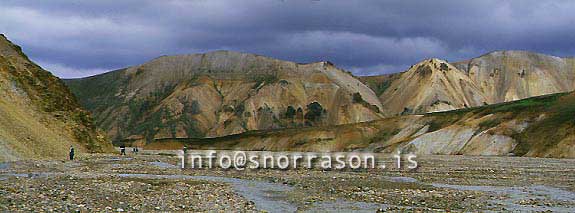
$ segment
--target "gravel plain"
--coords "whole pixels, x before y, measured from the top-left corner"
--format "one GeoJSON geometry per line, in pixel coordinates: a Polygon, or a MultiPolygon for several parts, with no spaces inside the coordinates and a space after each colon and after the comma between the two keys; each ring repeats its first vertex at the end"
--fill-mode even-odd
{"type": "Polygon", "coordinates": [[[0,163],[0,211],[112,212],[188,211],[195,212],[209,211],[228,212],[295,212],[354,211],[358,212],[399,211],[416,212],[425,211],[532,211],[575,212],[575,160],[513,157],[435,156],[417,156],[419,167],[415,169],[366,169],[352,170],[292,169],[248,169],[241,171],[230,169],[182,169],[178,166],[179,158],[172,152],[145,151],[137,155],[122,156],[107,154],[83,154],[76,161],[54,160],[33,160],[0,163]]]}

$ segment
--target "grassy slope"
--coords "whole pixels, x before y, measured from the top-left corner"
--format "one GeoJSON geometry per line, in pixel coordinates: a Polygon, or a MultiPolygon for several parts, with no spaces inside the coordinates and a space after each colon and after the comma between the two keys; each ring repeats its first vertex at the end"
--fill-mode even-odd
{"type": "Polygon", "coordinates": [[[356,77],[375,92],[375,93],[378,97],[385,92],[392,82],[400,78],[401,74],[402,73],[391,73],[393,74],[388,74],[373,76],[362,76],[356,77]]]}
{"type": "MultiPolygon", "coordinates": [[[[155,135],[159,130],[171,127],[168,124],[176,122],[189,123],[194,122],[183,115],[180,119],[174,119],[165,114],[166,109],[161,109],[154,111],[158,104],[169,95],[175,91],[174,86],[166,86],[146,96],[134,97],[128,100],[124,100],[116,96],[116,89],[125,90],[131,77],[125,75],[125,69],[118,70],[99,75],[81,79],[68,79],[64,81],[71,89],[77,97],[81,97],[81,104],[96,115],[102,115],[95,122],[97,126],[105,130],[109,130],[115,128],[113,123],[120,119],[120,123],[115,126],[124,130],[123,134],[119,134],[118,137],[111,139],[116,143],[122,144],[123,142],[130,141],[126,137],[132,135],[155,135]],[[114,116],[114,119],[109,119],[108,116],[114,116]]],[[[189,79],[190,83],[195,83],[195,79],[189,79]]],[[[195,130],[194,128],[190,127],[186,129],[195,130]]]]}
{"type": "Polygon", "coordinates": [[[64,81],[76,97],[86,97],[84,98],[80,98],[81,104],[91,111],[103,110],[108,105],[117,103],[118,99],[114,97],[115,89],[125,84],[127,80],[123,74],[125,69],[121,69],[99,75],[80,79],[67,79],[64,81]],[[102,94],[107,95],[103,101],[95,98],[104,95],[102,94]]]}
{"type": "Polygon", "coordinates": [[[482,107],[458,110],[450,112],[436,113],[430,115],[435,116],[439,116],[437,120],[442,121],[452,118],[459,118],[464,115],[472,114],[477,117],[494,114],[495,116],[478,124],[480,128],[485,129],[497,126],[502,123],[511,119],[524,120],[533,120],[532,124],[528,126],[526,130],[520,133],[513,134],[512,137],[518,141],[518,145],[513,152],[520,156],[526,155],[535,156],[541,156],[549,150],[553,148],[564,139],[575,135],[575,92],[569,93],[561,93],[530,98],[512,102],[496,104],[482,107]]]}

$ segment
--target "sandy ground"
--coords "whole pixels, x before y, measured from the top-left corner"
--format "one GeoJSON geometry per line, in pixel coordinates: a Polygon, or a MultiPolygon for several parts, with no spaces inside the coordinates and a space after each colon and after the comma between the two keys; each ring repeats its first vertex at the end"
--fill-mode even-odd
{"type": "Polygon", "coordinates": [[[130,153],[126,156],[112,155],[80,155],[77,160],[24,161],[0,163],[0,211],[55,211],[80,212],[103,211],[111,212],[124,211],[233,211],[302,212],[349,211],[368,212],[397,210],[402,211],[540,211],[575,212],[575,160],[508,157],[430,156],[418,156],[419,168],[410,170],[386,169],[337,170],[305,169],[248,169],[244,171],[216,169],[181,169],[178,165],[180,159],[171,152],[152,152],[144,151],[137,155],[130,153]]]}

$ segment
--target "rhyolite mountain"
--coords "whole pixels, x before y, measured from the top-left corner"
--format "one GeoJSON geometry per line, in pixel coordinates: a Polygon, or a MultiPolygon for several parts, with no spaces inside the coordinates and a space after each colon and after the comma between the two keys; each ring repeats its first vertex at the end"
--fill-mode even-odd
{"type": "Polygon", "coordinates": [[[575,92],[534,97],[516,101],[464,109],[420,115],[405,115],[386,118],[369,122],[340,125],[329,127],[308,127],[297,129],[288,129],[256,131],[216,138],[192,139],[163,139],[147,145],[151,148],[164,147],[180,147],[184,144],[193,149],[238,149],[247,150],[332,152],[347,151],[362,151],[392,153],[436,154],[443,155],[523,156],[538,157],[575,158],[575,92]]]}
{"type": "MultiPolygon", "coordinates": [[[[294,128],[285,132],[298,132],[301,127],[323,127],[337,125],[355,125],[354,123],[384,119],[395,125],[413,128],[427,126],[409,122],[417,116],[390,119],[399,115],[421,114],[471,108],[519,100],[531,97],[571,91],[575,88],[575,75],[574,60],[523,51],[497,51],[469,60],[452,63],[438,59],[426,59],[412,66],[404,72],[377,76],[356,77],[328,62],[300,64],[244,53],[219,51],[201,54],[160,57],[144,64],[91,77],[65,81],[80,99],[83,105],[95,114],[97,123],[115,141],[136,141],[144,143],[173,138],[207,138],[233,135],[249,131],[294,128]],[[394,119],[406,119],[397,124],[394,119]]],[[[336,150],[354,148],[340,145],[335,148],[320,137],[307,144],[295,137],[281,139],[281,143],[262,136],[269,144],[259,148],[287,147],[279,144],[296,142],[319,149],[336,150]]],[[[420,153],[448,154],[469,153],[461,150],[450,152],[422,148],[420,153]]],[[[370,135],[381,130],[372,127],[348,134],[370,135]]],[[[511,152],[517,144],[505,139],[508,147],[504,152],[499,149],[491,152],[499,154],[511,152]]],[[[480,128],[476,126],[463,135],[476,137],[480,128]]],[[[459,138],[458,127],[449,127],[449,134],[459,138]]],[[[394,141],[390,147],[371,147],[375,150],[390,150],[397,147],[394,141]]],[[[444,129],[431,124],[426,128],[436,131],[444,129]]],[[[439,141],[450,136],[440,135],[433,139],[439,141]]],[[[422,136],[431,133],[420,128],[422,136]]],[[[407,142],[407,138],[402,137],[400,142],[407,142]]],[[[331,134],[329,129],[322,133],[331,134]]],[[[483,154],[487,151],[476,151],[483,154]]],[[[453,117],[448,120],[461,118],[453,117]]]]}
{"type": "Polygon", "coordinates": [[[389,88],[380,95],[380,99],[386,110],[394,114],[409,114],[431,112],[443,111],[482,105],[487,102],[480,88],[469,78],[464,73],[445,61],[437,59],[429,59],[414,65],[407,71],[403,73],[395,81],[391,82],[389,88]]]}
{"type": "Polygon", "coordinates": [[[383,118],[383,109],[379,100],[373,91],[349,73],[328,62],[301,64],[251,54],[228,51],[217,51],[201,54],[163,56],[143,64],[87,78],[65,80],[72,91],[77,95],[84,106],[94,113],[97,125],[105,130],[113,141],[130,141],[147,142],[159,138],[192,138],[215,137],[241,133],[246,131],[296,127],[333,125],[362,122],[383,118]]]}
{"type": "Polygon", "coordinates": [[[78,152],[96,152],[112,150],[112,148],[105,136],[99,133],[91,120],[89,112],[82,109],[76,99],[63,82],[28,59],[19,46],[12,43],[5,36],[0,34],[0,162],[34,158],[67,158],[69,148],[72,144],[78,152]]]}
{"type": "Polygon", "coordinates": [[[499,103],[517,100],[535,96],[571,91],[575,89],[575,58],[563,58],[524,51],[496,51],[470,60],[453,63],[457,68],[465,73],[480,88],[484,95],[487,103],[499,103]]]}
{"type": "Polygon", "coordinates": [[[537,96],[571,91],[575,89],[575,58],[563,58],[524,51],[496,51],[479,57],[464,61],[452,63],[437,59],[428,59],[414,65],[406,71],[387,75],[360,77],[362,81],[372,88],[380,98],[385,111],[392,115],[405,114],[417,114],[422,113],[444,111],[511,101],[537,96]]]}

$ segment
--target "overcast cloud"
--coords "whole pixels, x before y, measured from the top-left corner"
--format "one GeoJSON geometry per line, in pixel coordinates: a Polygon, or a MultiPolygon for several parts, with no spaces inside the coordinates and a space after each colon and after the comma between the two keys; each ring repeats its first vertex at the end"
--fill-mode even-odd
{"type": "Polygon", "coordinates": [[[433,57],[455,61],[477,56],[491,51],[508,49],[533,51],[560,56],[575,56],[575,1],[566,0],[562,1],[522,0],[511,1],[497,0],[410,1],[404,0],[393,1],[307,0],[252,0],[248,1],[190,0],[153,0],[43,1],[3,1],[0,5],[0,32],[19,45],[35,61],[58,76],[66,78],[86,76],[138,64],[162,55],[197,53],[223,49],[253,53],[302,63],[328,60],[359,75],[369,75],[398,72],[423,59],[433,57]]]}

